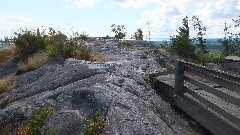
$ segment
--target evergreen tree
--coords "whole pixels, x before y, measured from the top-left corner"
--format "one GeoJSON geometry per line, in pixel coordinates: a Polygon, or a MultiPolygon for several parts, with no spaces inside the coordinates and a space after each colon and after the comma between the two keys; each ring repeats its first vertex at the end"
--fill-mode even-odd
{"type": "Polygon", "coordinates": [[[181,58],[183,58],[187,60],[194,60],[195,58],[195,53],[194,55],[195,50],[195,46],[194,46],[189,38],[189,29],[188,22],[188,18],[187,15],[184,19],[183,17],[183,23],[182,21],[183,26],[178,28],[176,31],[178,32],[178,35],[171,36],[171,40],[172,42],[170,48],[171,51],[181,58]]]}

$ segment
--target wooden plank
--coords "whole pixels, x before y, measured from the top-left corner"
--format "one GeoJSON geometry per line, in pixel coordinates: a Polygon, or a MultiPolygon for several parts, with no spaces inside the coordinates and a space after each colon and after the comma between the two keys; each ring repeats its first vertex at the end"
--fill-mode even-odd
{"type": "Polygon", "coordinates": [[[175,97],[174,100],[176,105],[189,115],[203,126],[211,132],[216,135],[235,135],[240,134],[240,129],[231,125],[228,123],[224,121],[215,114],[209,110],[206,109],[187,97],[183,96],[185,97],[175,97]]]}
{"type": "Polygon", "coordinates": [[[182,62],[180,61],[178,61],[176,65],[175,76],[175,93],[178,95],[183,95],[184,91],[183,93],[184,87],[184,67],[182,62]]]}
{"type": "Polygon", "coordinates": [[[210,75],[214,75],[219,77],[220,78],[224,78],[226,80],[230,80],[237,83],[240,83],[240,76],[234,75],[228,73],[212,70],[208,68],[203,67],[198,65],[195,65],[182,61],[183,65],[184,63],[185,69],[187,66],[187,68],[197,71],[204,73],[206,73],[210,75]]]}
{"type": "Polygon", "coordinates": [[[225,100],[230,103],[237,105],[239,108],[240,106],[240,99],[234,97],[227,94],[212,87],[202,83],[198,81],[194,80],[189,77],[185,76],[184,79],[186,81],[193,84],[193,85],[197,85],[195,86],[202,88],[200,89],[206,90],[206,91],[211,93],[218,97],[219,97],[225,100]]]}
{"type": "Polygon", "coordinates": [[[225,118],[232,122],[234,124],[238,126],[239,128],[240,126],[240,118],[237,117],[221,108],[214,104],[215,103],[210,102],[198,94],[194,91],[189,89],[190,88],[184,87],[184,89],[186,92],[194,97],[202,103],[204,104],[216,112],[221,115],[225,118]]]}
{"type": "Polygon", "coordinates": [[[208,80],[214,83],[216,83],[224,87],[225,88],[230,89],[228,90],[232,90],[239,91],[240,93],[240,88],[239,90],[240,85],[239,83],[235,83],[235,82],[228,80],[223,79],[225,78],[220,78],[216,76],[210,75],[208,73],[204,73],[199,71],[196,71],[187,67],[185,69],[187,73],[189,73],[195,76],[200,76],[200,77],[208,80]]]}

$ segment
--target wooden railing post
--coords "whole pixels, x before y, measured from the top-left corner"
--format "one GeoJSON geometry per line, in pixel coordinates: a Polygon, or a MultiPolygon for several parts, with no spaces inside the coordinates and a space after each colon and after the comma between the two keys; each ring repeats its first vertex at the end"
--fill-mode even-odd
{"type": "Polygon", "coordinates": [[[183,92],[184,86],[184,66],[182,62],[180,61],[178,61],[176,65],[175,76],[175,94],[178,95],[183,95],[184,91],[183,92]]]}
{"type": "Polygon", "coordinates": [[[1,43],[0,47],[3,47],[3,40],[1,38],[0,43],[1,43]]]}

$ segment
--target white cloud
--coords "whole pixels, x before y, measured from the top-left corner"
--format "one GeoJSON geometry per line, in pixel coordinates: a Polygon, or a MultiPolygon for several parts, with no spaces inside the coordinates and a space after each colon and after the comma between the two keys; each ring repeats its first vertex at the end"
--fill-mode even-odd
{"type": "Polygon", "coordinates": [[[143,7],[147,6],[145,5],[151,3],[155,3],[159,0],[113,0],[113,1],[118,3],[121,7],[125,8],[129,9],[127,8],[132,8],[137,9],[143,7]]]}
{"type": "Polygon", "coordinates": [[[29,26],[32,21],[32,19],[26,17],[20,16],[0,16],[0,38],[4,38],[2,36],[8,35],[12,35],[14,33],[11,33],[11,30],[14,30],[25,27],[26,27],[28,24],[29,26]]]}
{"type": "Polygon", "coordinates": [[[82,8],[80,9],[84,8],[88,8],[93,6],[98,0],[70,0],[72,1],[67,0],[67,2],[65,6],[67,9],[82,8]]]}
{"type": "MultiPolygon", "coordinates": [[[[231,18],[238,17],[240,14],[240,0],[198,0],[199,1],[193,0],[178,0],[180,1],[172,0],[155,0],[153,1],[156,5],[156,7],[152,9],[146,9],[142,14],[142,18],[136,22],[145,26],[144,30],[147,32],[147,27],[146,23],[150,21],[150,29],[152,32],[152,36],[163,37],[168,37],[171,35],[176,34],[176,29],[182,25],[182,19],[187,15],[191,18],[192,15],[198,15],[204,26],[207,27],[206,37],[223,37],[222,33],[224,28],[224,22],[229,19],[231,23],[231,18]]],[[[148,2],[143,0],[137,0],[142,1],[148,4],[148,2]]],[[[195,36],[194,31],[191,36],[195,36]]],[[[125,0],[125,2],[131,0],[125,0]]],[[[191,25],[191,21],[189,24],[191,25]]]]}

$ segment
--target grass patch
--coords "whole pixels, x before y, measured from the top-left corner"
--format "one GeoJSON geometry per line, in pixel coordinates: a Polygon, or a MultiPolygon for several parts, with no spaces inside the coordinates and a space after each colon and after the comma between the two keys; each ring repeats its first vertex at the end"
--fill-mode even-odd
{"type": "Polygon", "coordinates": [[[16,78],[14,75],[10,75],[0,80],[0,94],[5,92],[13,88],[16,78]]]}
{"type": "Polygon", "coordinates": [[[100,114],[97,110],[93,115],[87,118],[86,119],[84,122],[85,126],[83,130],[83,134],[86,135],[98,135],[102,133],[103,133],[104,129],[104,128],[106,125],[106,120],[100,116],[100,114]]]}
{"type": "Polygon", "coordinates": [[[27,58],[28,59],[24,62],[20,62],[18,68],[17,74],[25,73],[26,72],[31,71],[40,67],[48,62],[49,60],[47,53],[44,52],[35,54],[31,57],[27,58]]]}
{"type": "Polygon", "coordinates": [[[0,64],[4,63],[15,55],[15,50],[13,49],[0,49],[0,64]]]}
{"type": "Polygon", "coordinates": [[[161,62],[160,64],[162,67],[168,69],[166,70],[170,70],[174,69],[174,65],[171,64],[166,62],[161,62]]]}

